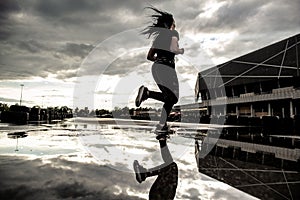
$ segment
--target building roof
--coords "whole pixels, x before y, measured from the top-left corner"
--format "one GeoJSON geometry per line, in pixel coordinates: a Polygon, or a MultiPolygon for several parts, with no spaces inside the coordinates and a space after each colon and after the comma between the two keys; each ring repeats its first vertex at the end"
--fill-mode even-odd
{"type": "Polygon", "coordinates": [[[298,34],[260,49],[234,59],[227,62],[203,71],[198,74],[198,80],[196,86],[196,96],[199,91],[214,88],[220,88],[226,86],[230,86],[250,84],[251,83],[268,81],[278,79],[284,79],[299,76],[300,48],[299,44],[300,42],[300,34],[298,34]]]}

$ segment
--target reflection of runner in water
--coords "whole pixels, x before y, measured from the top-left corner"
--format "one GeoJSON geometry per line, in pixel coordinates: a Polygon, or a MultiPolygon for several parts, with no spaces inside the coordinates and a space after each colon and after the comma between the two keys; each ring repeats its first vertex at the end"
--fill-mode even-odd
{"type": "Polygon", "coordinates": [[[200,148],[198,140],[195,140],[195,157],[198,170],[199,172],[200,166],[200,148]]]}
{"type": "Polygon", "coordinates": [[[178,171],[177,164],[174,162],[167,145],[166,141],[166,137],[162,137],[159,141],[160,145],[161,153],[164,163],[164,164],[153,168],[147,169],[143,167],[135,160],[133,164],[134,170],[136,174],[136,180],[140,183],[144,181],[148,177],[154,176],[158,176],[156,180],[153,184],[150,190],[149,195],[149,200],[167,200],[174,199],[178,182],[178,171]]]}
{"type": "Polygon", "coordinates": [[[169,115],[174,104],[177,103],[179,94],[179,88],[177,75],[175,69],[175,64],[174,59],[175,55],[185,53],[183,48],[180,49],[178,44],[179,36],[178,32],[175,29],[175,23],[174,19],[172,15],[166,12],[161,11],[153,7],[148,7],[156,12],[155,14],[150,16],[153,18],[154,23],[143,30],[142,34],[148,35],[149,39],[152,35],[154,39],[152,46],[148,52],[147,59],[154,62],[152,66],[152,73],[153,77],[159,88],[161,92],[150,91],[147,87],[141,85],[135,102],[138,108],[142,102],[149,98],[150,98],[164,102],[160,121],[157,127],[159,131],[160,130],[167,130],[167,125],[166,123],[168,115],[169,115]]]}

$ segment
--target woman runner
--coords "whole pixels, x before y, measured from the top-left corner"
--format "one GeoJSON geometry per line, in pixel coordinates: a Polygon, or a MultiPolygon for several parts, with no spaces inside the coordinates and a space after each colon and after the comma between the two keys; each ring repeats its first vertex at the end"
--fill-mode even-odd
{"type": "Polygon", "coordinates": [[[170,113],[174,104],[178,103],[179,92],[179,88],[177,75],[175,69],[175,60],[174,62],[175,55],[184,53],[184,49],[179,47],[178,43],[179,39],[179,35],[175,28],[175,21],[172,14],[159,10],[153,7],[146,7],[156,12],[151,16],[153,20],[153,24],[145,28],[141,33],[148,36],[148,38],[153,37],[153,42],[152,46],[149,50],[147,57],[147,59],[154,62],[152,66],[152,74],[154,79],[160,90],[160,92],[152,91],[147,88],[148,87],[142,86],[140,87],[136,99],[135,103],[138,108],[144,100],[150,98],[163,102],[164,102],[160,120],[156,130],[166,130],[168,129],[166,121],[168,116],[170,113]]]}

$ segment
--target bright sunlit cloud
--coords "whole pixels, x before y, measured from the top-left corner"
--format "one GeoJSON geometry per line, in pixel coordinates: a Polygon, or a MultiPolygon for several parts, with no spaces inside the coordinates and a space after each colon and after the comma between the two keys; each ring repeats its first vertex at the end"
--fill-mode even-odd
{"type": "Polygon", "coordinates": [[[198,16],[200,19],[204,17],[205,18],[209,18],[213,17],[213,15],[217,12],[219,8],[226,4],[226,1],[218,2],[214,0],[210,0],[210,1],[207,2],[206,0],[203,10],[205,11],[201,13],[198,16]]]}

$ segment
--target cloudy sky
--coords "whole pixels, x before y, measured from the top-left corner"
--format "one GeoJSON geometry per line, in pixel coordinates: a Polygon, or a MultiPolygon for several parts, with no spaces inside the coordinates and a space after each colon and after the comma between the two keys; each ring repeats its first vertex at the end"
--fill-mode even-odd
{"type": "MultiPolygon", "coordinates": [[[[143,8],[151,4],[158,8],[171,12],[175,17],[177,29],[180,34],[180,46],[185,47],[185,55],[177,56],[177,70],[180,82],[180,104],[190,103],[194,101],[193,93],[197,72],[209,67],[216,65],[296,34],[300,33],[300,0],[294,0],[204,0],[185,0],[151,1],[125,0],[120,1],[108,0],[25,0],[0,0],[0,102],[12,105],[20,101],[21,88],[20,84],[24,84],[22,104],[26,105],[57,106],[66,105],[71,107],[108,108],[128,106],[132,107],[138,87],[143,83],[152,89],[157,89],[151,75],[151,63],[146,60],[146,53],[152,42],[138,33],[151,20],[146,16],[151,13],[143,8]]],[[[156,106],[156,101],[149,101],[143,106],[156,106]]]]}

